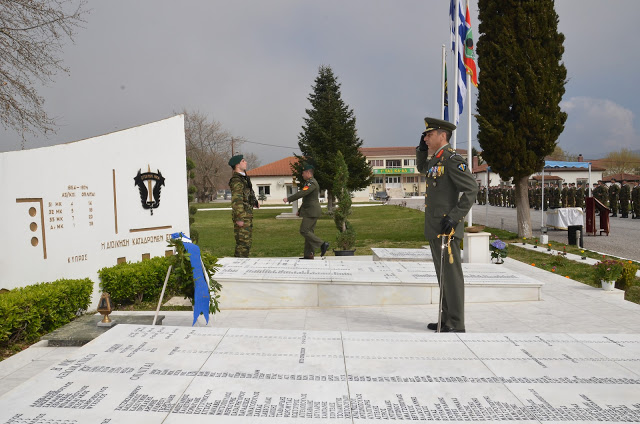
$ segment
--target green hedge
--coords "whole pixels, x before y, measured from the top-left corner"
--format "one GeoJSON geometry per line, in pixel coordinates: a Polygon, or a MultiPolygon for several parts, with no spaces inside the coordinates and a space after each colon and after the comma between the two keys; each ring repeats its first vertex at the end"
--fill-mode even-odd
{"type": "MultiPolygon", "coordinates": [[[[123,305],[142,302],[144,300],[156,300],[159,298],[167,271],[171,262],[171,258],[165,257],[155,257],[150,259],[135,263],[124,263],[109,267],[105,267],[99,271],[99,276],[101,280],[100,284],[102,291],[108,292],[113,303],[123,305]]],[[[167,294],[175,292],[175,279],[172,274],[168,283],[167,294]]]]}
{"type": "Polygon", "coordinates": [[[5,345],[22,341],[30,343],[35,341],[42,335],[50,332],[68,323],[74,319],[78,310],[87,308],[90,302],[90,297],[93,290],[93,283],[89,278],[77,280],[63,279],[48,283],[42,283],[12,290],[0,296],[0,345],[5,345]]]}

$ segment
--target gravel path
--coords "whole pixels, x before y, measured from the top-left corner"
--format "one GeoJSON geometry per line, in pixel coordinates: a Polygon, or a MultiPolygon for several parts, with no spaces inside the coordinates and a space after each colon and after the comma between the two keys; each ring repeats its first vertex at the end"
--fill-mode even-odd
{"type": "MultiPolygon", "coordinates": [[[[636,220],[629,218],[610,217],[610,235],[592,236],[584,235],[584,247],[588,250],[605,253],[618,257],[640,261],[640,219],[636,220]]],[[[486,225],[495,228],[503,229],[517,233],[516,209],[500,207],[473,205],[473,220],[474,224],[486,225]]],[[[423,199],[390,199],[389,204],[401,204],[405,201],[407,207],[423,210],[424,206],[423,199]]],[[[531,209],[531,221],[534,237],[540,237],[541,212],[531,209]]],[[[562,243],[568,243],[568,234],[566,230],[558,230],[550,229],[548,233],[550,240],[562,243]]]]}

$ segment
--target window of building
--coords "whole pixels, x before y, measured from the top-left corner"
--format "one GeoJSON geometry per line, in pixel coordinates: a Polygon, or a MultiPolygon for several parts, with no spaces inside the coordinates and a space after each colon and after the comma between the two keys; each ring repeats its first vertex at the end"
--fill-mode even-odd
{"type": "Polygon", "coordinates": [[[386,179],[386,184],[400,184],[400,176],[387,176],[386,179]]]}
{"type": "Polygon", "coordinates": [[[383,177],[379,176],[375,176],[377,177],[373,177],[372,184],[383,184],[383,177]]]}
{"type": "Polygon", "coordinates": [[[426,182],[426,176],[420,176],[420,182],[424,182],[422,183],[426,182]]]}
{"type": "Polygon", "coordinates": [[[416,164],[416,159],[404,159],[404,166],[415,166],[416,164]]]}
{"type": "Polygon", "coordinates": [[[381,159],[378,159],[374,160],[369,160],[368,163],[371,167],[380,167],[384,166],[383,160],[381,159]]]}
{"type": "Polygon", "coordinates": [[[401,160],[393,160],[387,159],[386,162],[386,168],[401,168],[401,160]]]}
{"type": "Polygon", "coordinates": [[[258,185],[258,193],[259,195],[263,194],[266,195],[270,195],[270,185],[258,185]]]}
{"type": "Polygon", "coordinates": [[[588,185],[588,179],[586,178],[577,178],[576,185],[578,187],[582,186],[587,187],[588,185]]]}
{"type": "Polygon", "coordinates": [[[405,181],[403,182],[408,183],[416,183],[417,181],[417,177],[415,176],[405,176],[404,179],[405,181]]]}

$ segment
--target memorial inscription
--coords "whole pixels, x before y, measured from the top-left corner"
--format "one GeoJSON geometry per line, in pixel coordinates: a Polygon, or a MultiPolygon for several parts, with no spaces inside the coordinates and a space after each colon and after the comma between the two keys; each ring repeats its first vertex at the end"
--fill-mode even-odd
{"type": "Polygon", "coordinates": [[[0,423],[86,423],[123,422],[165,423],[236,422],[249,419],[264,423],[287,422],[340,423],[387,421],[509,421],[640,422],[640,373],[632,371],[640,362],[640,335],[535,335],[463,334],[363,333],[140,326],[121,324],[83,347],[74,354],[0,398],[0,423]],[[515,364],[516,368],[495,368],[496,363],[515,364]]]}

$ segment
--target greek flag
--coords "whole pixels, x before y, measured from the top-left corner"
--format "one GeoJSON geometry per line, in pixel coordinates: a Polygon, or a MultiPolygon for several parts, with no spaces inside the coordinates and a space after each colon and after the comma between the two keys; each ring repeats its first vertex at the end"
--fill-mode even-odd
{"type": "Polygon", "coordinates": [[[467,89],[466,84],[466,69],[464,61],[465,45],[467,34],[466,18],[459,0],[451,0],[450,7],[450,19],[451,41],[452,50],[455,55],[456,43],[458,47],[457,66],[454,70],[455,74],[454,76],[457,80],[457,112],[454,123],[457,125],[459,122],[459,117],[463,110],[466,93],[467,89]],[[457,39],[455,34],[456,22],[456,10],[458,17],[458,30],[457,39]]]}

